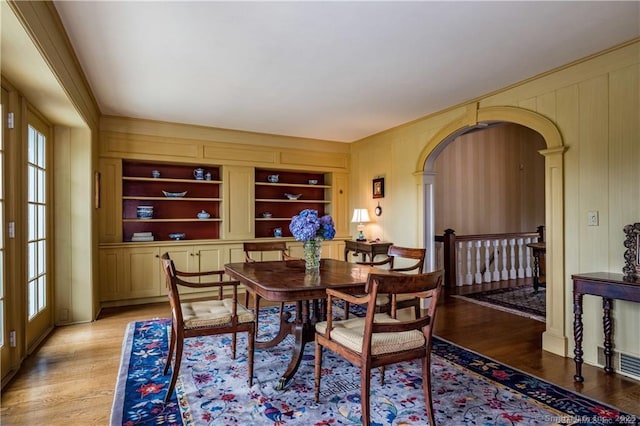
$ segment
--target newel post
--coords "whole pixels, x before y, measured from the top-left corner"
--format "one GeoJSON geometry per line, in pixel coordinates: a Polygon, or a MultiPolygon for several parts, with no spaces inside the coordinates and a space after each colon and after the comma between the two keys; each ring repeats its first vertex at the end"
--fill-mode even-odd
{"type": "Polygon", "coordinates": [[[543,225],[541,225],[537,227],[537,231],[539,235],[538,243],[539,242],[544,242],[544,234],[545,226],[543,225]]]}
{"type": "Polygon", "coordinates": [[[445,286],[451,287],[455,287],[456,283],[456,250],[455,245],[456,237],[454,229],[445,229],[443,239],[444,274],[445,286]]]}

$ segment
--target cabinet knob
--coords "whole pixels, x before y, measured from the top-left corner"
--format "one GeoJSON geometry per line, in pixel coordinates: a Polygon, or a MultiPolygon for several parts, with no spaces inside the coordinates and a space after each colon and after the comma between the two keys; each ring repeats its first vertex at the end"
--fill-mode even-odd
{"type": "Polygon", "coordinates": [[[157,258],[161,257],[159,255],[155,255],[156,259],[157,258]]]}

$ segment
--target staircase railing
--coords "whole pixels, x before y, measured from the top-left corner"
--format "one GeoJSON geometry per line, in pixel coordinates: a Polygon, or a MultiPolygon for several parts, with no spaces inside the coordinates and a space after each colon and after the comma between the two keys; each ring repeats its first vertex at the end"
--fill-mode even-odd
{"type": "Polygon", "coordinates": [[[526,246],[530,243],[544,241],[544,226],[539,226],[536,232],[509,233],[458,236],[453,229],[446,229],[443,235],[435,236],[436,260],[436,267],[444,269],[444,277],[445,285],[449,287],[476,284],[519,278],[531,277],[533,261],[532,249],[526,246]]]}

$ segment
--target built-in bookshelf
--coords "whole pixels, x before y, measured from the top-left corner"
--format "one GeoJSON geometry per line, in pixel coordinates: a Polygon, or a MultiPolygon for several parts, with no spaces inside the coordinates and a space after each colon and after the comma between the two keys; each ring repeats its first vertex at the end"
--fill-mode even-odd
{"type": "MultiPolygon", "coordinates": [[[[220,238],[221,185],[220,168],[216,166],[195,167],[191,165],[185,165],[124,161],[122,167],[122,221],[124,241],[131,241],[135,233],[139,236],[151,234],[154,241],[164,241],[174,239],[169,236],[175,234],[185,234],[184,239],[216,239],[220,238]],[[146,217],[138,211],[153,209],[151,217],[146,217]],[[202,169],[202,173],[196,176],[195,169],[202,169]]],[[[145,239],[135,238],[140,241],[145,239]]]]}
{"type": "Polygon", "coordinates": [[[288,227],[292,217],[305,209],[316,209],[320,215],[324,215],[330,201],[329,197],[331,186],[326,184],[325,174],[320,172],[303,172],[266,169],[255,169],[255,238],[274,237],[275,228],[281,228],[283,237],[292,237],[288,227]],[[295,200],[289,197],[300,195],[295,200]]]}

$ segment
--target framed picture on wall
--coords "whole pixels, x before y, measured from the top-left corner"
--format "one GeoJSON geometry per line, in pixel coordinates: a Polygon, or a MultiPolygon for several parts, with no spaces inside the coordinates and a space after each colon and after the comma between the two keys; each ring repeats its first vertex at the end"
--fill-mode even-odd
{"type": "Polygon", "coordinates": [[[374,180],[373,178],[373,183],[372,188],[373,198],[384,198],[384,178],[375,178],[374,180]]]}

